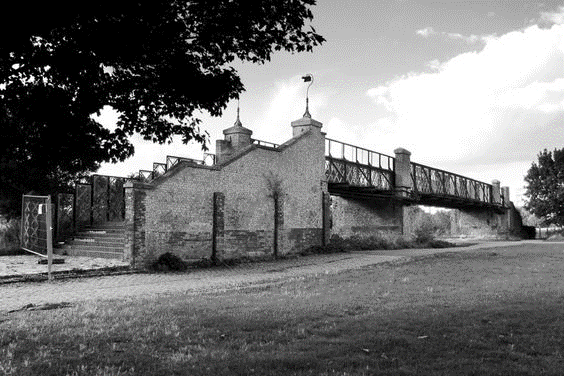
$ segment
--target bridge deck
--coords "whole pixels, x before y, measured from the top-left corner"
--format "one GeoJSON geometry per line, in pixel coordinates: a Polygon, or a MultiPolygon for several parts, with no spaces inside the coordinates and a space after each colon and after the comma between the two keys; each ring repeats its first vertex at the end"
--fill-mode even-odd
{"type": "Polygon", "coordinates": [[[416,163],[411,163],[410,174],[413,189],[404,195],[397,195],[395,183],[395,158],[387,155],[330,139],[326,139],[326,156],[325,169],[330,193],[342,196],[365,198],[386,198],[420,204],[453,208],[470,207],[482,207],[501,208],[502,204],[493,201],[492,185],[449,172],[416,163]]]}

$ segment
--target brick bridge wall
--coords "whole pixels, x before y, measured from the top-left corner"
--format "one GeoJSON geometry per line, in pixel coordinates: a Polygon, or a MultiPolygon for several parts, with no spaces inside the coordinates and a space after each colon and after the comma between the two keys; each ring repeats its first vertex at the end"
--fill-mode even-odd
{"type": "Polygon", "coordinates": [[[126,184],[126,224],[127,228],[126,257],[134,266],[144,267],[166,252],[171,252],[186,260],[196,260],[214,257],[222,259],[269,256],[275,253],[275,232],[277,233],[276,252],[280,255],[298,252],[309,246],[323,244],[323,194],[328,190],[324,177],[324,135],[315,127],[307,132],[301,133],[279,148],[273,148],[249,145],[240,150],[223,163],[212,167],[183,162],[149,184],[133,183],[126,184]],[[275,190],[278,194],[276,229],[275,224],[275,190]]]}
{"type": "MultiPolygon", "coordinates": [[[[126,233],[125,258],[137,267],[144,267],[166,252],[171,252],[186,260],[220,259],[282,255],[300,252],[308,247],[326,243],[332,233],[345,237],[354,235],[369,236],[381,231],[412,234],[414,222],[413,207],[406,204],[412,185],[410,175],[410,152],[401,148],[396,150],[395,167],[396,197],[384,199],[352,199],[329,195],[325,175],[325,134],[321,132],[321,123],[304,118],[292,123],[294,137],[277,148],[251,144],[250,131],[238,124],[224,131],[227,139],[218,141],[218,164],[212,167],[183,161],[150,183],[131,182],[126,184],[126,233]]],[[[517,221],[512,213],[504,215],[494,214],[488,209],[458,211],[453,217],[454,233],[488,237],[509,232],[517,221]]],[[[494,196],[499,197],[499,181],[494,187],[494,196]]]]}

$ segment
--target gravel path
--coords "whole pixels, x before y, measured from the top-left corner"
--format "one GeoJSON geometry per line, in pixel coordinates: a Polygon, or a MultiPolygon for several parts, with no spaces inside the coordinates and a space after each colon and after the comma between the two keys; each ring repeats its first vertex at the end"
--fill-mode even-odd
{"type": "Polygon", "coordinates": [[[410,257],[439,253],[521,245],[537,241],[525,241],[521,242],[490,242],[467,247],[388,251],[371,251],[309,256],[294,259],[257,263],[244,264],[231,268],[198,269],[188,273],[170,274],[132,274],[72,279],[63,279],[50,282],[24,282],[0,285],[0,313],[17,309],[29,304],[38,305],[48,303],[75,302],[99,299],[122,299],[130,297],[149,297],[161,294],[170,294],[180,292],[189,292],[196,293],[214,291],[222,291],[242,286],[261,284],[319,274],[330,274],[410,257]]]}

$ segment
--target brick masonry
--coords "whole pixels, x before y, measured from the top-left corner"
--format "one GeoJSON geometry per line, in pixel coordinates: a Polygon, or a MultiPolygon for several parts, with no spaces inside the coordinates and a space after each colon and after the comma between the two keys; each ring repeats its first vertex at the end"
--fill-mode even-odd
{"type": "MultiPolygon", "coordinates": [[[[225,141],[220,139],[216,166],[206,166],[182,160],[163,175],[147,184],[135,182],[126,183],[126,225],[125,259],[136,267],[145,267],[165,252],[171,252],[186,260],[214,259],[221,260],[245,257],[261,257],[297,253],[308,247],[326,244],[332,233],[342,236],[370,236],[378,232],[392,232],[410,234],[413,230],[413,209],[404,201],[391,198],[352,199],[329,195],[325,173],[325,134],[321,132],[321,124],[313,119],[304,118],[292,123],[294,137],[277,148],[252,144],[250,131],[238,123],[227,132],[225,141]]],[[[476,235],[488,236],[516,222],[513,217],[494,214],[486,210],[460,211],[453,220],[455,231],[476,235]]],[[[410,153],[402,148],[396,150],[396,181],[399,185],[396,197],[410,198],[410,153]]]]}
{"type": "Polygon", "coordinates": [[[184,161],[170,169],[167,173],[148,184],[126,183],[126,257],[135,267],[145,267],[163,253],[170,252],[188,261],[213,258],[222,259],[273,256],[276,247],[278,256],[298,252],[312,245],[321,245],[323,241],[323,193],[328,192],[324,172],[324,134],[316,126],[298,134],[280,147],[276,148],[253,145],[242,145],[217,165],[210,167],[184,161]]]}
{"type": "Polygon", "coordinates": [[[379,232],[391,232],[402,233],[402,206],[397,204],[391,199],[383,199],[379,200],[369,199],[352,199],[335,196],[331,196],[331,234],[335,234],[342,237],[359,236],[369,236],[379,232]]]}

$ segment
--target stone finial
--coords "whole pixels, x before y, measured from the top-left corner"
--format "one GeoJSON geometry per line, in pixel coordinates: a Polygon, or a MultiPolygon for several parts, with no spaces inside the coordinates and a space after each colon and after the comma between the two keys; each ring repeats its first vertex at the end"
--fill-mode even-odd
{"type": "Polygon", "coordinates": [[[238,103],[237,110],[237,117],[233,126],[224,130],[223,129],[224,140],[216,140],[216,160],[218,164],[226,160],[238,150],[250,145],[252,142],[251,136],[253,132],[250,129],[243,127],[240,117],[240,108],[238,103]]]}
{"type": "Polygon", "coordinates": [[[235,120],[234,126],[237,126],[242,127],[242,124],[240,120],[240,108],[238,103],[237,110],[237,115],[236,122],[235,120]]]}
{"type": "Polygon", "coordinates": [[[394,151],[394,152],[397,156],[398,154],[403,155],[411,156],[411,152],[405,149],[400,147],[401,148],[396,148],[394,151]]]}
{"type": "Polygon", "coordinates": [[[232,148],[237,149],[252,144],[251,136],[253,132],[249,129],[242,126],[240,119],[240,108],[238,103],[237,110],[237,117],[235,122],[233,126],[223,131],[225,141],[229,143],[232,148]]]}

